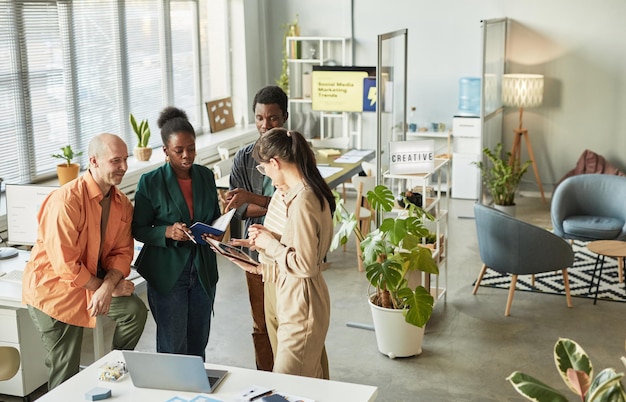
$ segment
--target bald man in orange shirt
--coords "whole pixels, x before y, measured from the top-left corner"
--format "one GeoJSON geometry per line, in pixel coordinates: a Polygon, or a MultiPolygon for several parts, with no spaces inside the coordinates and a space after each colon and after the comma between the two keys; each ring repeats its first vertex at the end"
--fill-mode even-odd
{"type": "Polygon", "coordinates": [[[127,169],[128,148],[121,138],[112,134],[99,134],[89,144],[89,170],[80,177],[52,192],[43,203],[38,215],[38,238],[25,269],[23,278],[22,301],[26,306],[48,352],[45,363],[49,370],[48,389],[54,388],[79,371],[83,327],[95,328],[98,315],[107,315],[117,323],[112,344],[114,349],[134,349],[141,335],[147,318],[146,306],[134,292],[134,283],[123,278],[129,276],[133,255],[134,241],[131,234],[133,208],[129,199],[117,189],[127,169]]]}

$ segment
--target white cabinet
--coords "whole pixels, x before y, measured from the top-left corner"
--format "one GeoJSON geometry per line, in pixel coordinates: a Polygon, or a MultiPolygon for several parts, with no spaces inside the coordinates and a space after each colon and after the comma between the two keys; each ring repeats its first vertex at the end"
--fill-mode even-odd
{"type": "Polygon", "coordinates": [[[423,221],[430,231],[435,234],[437,239],[433,250],[433,257],[438,263],[440,271],[439,275],[435,276],[435,283],[432,285],[430,275],[423,273],[418,277],[411,277],[409,285],[413,288],[418,285],[422,285],[430,289],[432,296],[437,300],[445,296],[447,284],[447,259],[446,254],[448,237],[448,219],[449,201],[448,194],[443,185],[450,180],[450,159],[435,159],[435,165],[432,172],[420,174],[384,174],[385,179],[406,181],[406,184],[411,183],[409,187],[414,191],[420,192],[423,198],[422,209],[434,217],[433,221],[423,221]],[[440,283],[440,278],[443,278],[443,283],[440,283]]]}
{"type": "Polygon", "coordinates": [[[8,307],[1,307],[0,312],[0,346],[14,346],[20,353],[21,363],[19,371],[12,379],[5,381],[0,381],[0,394],[5,394],[23,397],[28,395],[48,381],[48,373],[45,363],[46,352],[44,348],[38,332],[34,326],[26,308],[8,307]]]}
{"type": "Polygon", "coordinates": [[[350,136],[350,113],[331,113],[312,110],[311,85],[311,79],[313,66],[326,66],[330,65],[345,66],[347,58],[347,39],[340,37],[315,37],[291,36],[286,38],[286,65],[288,80],[289,115],[287,126],[289,130],[299,130],[306,136],[323,139],[338,136],[333,134],[341,131],[343,136],[350,136]]]}
{"type": "Polygon", "coordinates": [[[453,120],[453,132],[454,138],[452,160],[453,158],[452,171],[452,189],[451,194],[453,198],[470,199],[478,199],[480,188],[480,172],[478,168],[474,163],[481,160],[482,148],[480,117],[474,117],[455,116],[453,120]]]}

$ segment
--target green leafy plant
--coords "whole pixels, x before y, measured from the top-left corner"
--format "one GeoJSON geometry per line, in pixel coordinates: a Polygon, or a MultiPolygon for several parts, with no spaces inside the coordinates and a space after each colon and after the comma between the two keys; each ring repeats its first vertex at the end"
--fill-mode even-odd
{"type": "MultiPolygon", "coordinates": [[[[385,218],[378,229],[365,234],[359,229],[355,215],[347,211],[340,196],[336,193],[337,205],[334,217],[335,224],[339,226],[332,243],[331,250],[345,244],[352,233],[360,240],[362,256],[368,281],[375,291],[371,298],[372,304],[391,309],[402,309],[407,323],[420,327],[424,326],[432,315],[434,299],[430,292],[421,285],[413,289],[409,287],[408,280],[411,272],[420,271],[432,274],[439,274],[439,269],[432,256],[431,250],[422,246],[421,239],[430,233],[423,223],[422,218],[433,219],[425,211],[405,199],[406,215],[385,218]]],[[[382,184],[367,193],[367,200],[380,217],[383,213],[392,211],[394,204],[394,196],[391,190],[382,184]]]]}
{"type": "Polygon", "coordinates": [[[137,148],[143,148],[148,147],[150,137],[151,133],[147,119],[142,120],[139,124],[132,113],[130,113],[129,119],[132,128],[138,140],[137,148]]]}
{"type": "Polygon", "coordinates": [[[282,66],[281,74],[278,80],[276,80],[276,85],[281,88],[284,92],[288,94],[289,88],[288,60],[289,56],[286,46],[286,38],[289,36],[299,36],[298,15],[297,13],[295,19],[292,23],[283,24],[284,31],[282,44],[283,44],[282,56],[283,56],[281,64],[282,66]]]}
{"type": "MultiPolygon", "coordinates": [[[[561,337],[556,343],[554,349],[554,358],[557,369],[561,377],[570,390],[579,396],[579,401],[588,402],[613,401],[615,402],[626,401],[626,393],[621,382],[624,373],[617,373],[613,368],[606,368],[594,377],[593,367],[589,357],[579,344],[572,340],[561,337]]],[[[511,374],[507,379],[521,395],[532,401],[545,402],[568,402],[567,398],[558,391],[529,375],[516,371],[511,374]]],[[[626,366],[626,359],[622,357],[622,363],[626,366]]]]}
{"type": "Polygon", "coordinates": [[[492,197],[495,204],[506,206],[515,205],[514,200],[516,191],[520,181],[531,163],[531,161],[527,161],[523,164],[517,159],[512,156],[511,152],[507,152],[504,158],[501,157],[502,151],[502,144],[498,143],[495,149],[484,148],[483,153],[488,159],[488,164],[481,161],[473,163],[481,170],[482,180],[492,197]]]}
{"type": "Polygon", "coordinates": [[[61,148],[62,154],[52,154],[51,156],[55,158],[64,159],[68,167],[71,165],[73,159],[82,155],[83,154],[82,150],[81,152],[77,152],[75,153],[72,149],[71,145],[67,145],[61,148]]]}

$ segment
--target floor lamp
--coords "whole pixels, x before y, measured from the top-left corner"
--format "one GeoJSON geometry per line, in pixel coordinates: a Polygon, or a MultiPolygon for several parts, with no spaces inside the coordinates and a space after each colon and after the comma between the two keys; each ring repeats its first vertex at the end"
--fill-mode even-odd
{"type": "Polygon", "coordinates": [[[543,92],[544,82],[543,75],[533,74],[504,74],[502,82],[502,101],[504,106],[519,107],[519,127],[514,130],[515,135],[511,152],[512,156],[515,160],[520,161],[521,151],[521,143],[522,137],[524,138],[536,179],[543,201],[546,202],[545,196],[527,129],[523,128],[522,119],[524,107],[533,107],[541,105],[543,96],[543,92]]]}

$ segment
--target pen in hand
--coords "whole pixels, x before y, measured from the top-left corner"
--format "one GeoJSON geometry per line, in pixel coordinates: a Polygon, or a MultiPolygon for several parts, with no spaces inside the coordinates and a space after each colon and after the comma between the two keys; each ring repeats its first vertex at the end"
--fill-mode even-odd
{"type": "Polygon", "coordinates": [[[194,244],[197,244],[197,242],[194,237],[193,235],[186,231],[184,231],[184,232],[194,244]]]}

